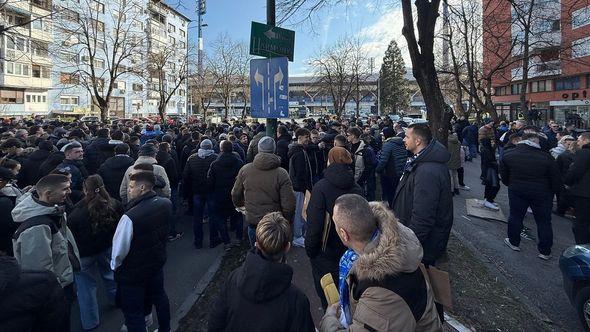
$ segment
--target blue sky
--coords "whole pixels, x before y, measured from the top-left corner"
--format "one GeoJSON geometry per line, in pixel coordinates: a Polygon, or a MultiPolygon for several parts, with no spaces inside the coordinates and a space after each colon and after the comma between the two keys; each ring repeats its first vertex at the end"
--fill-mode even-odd
{"type": "MultiPolygon", "coordinates": [[[[390,40],[395,38],[404,52],[405,48],[401,34],[402,20],[400,9],[383,5],[373,5],[377,1],[365,0],[364,2],[352,0],[349,5],[323,9],[317,15],[310,24],[294,24],[295,20],[285,22],[282,27],[295,30],[295,42],[294,61],[290,65],[290,76],[301,75],[310,71],[306,64],[310,58],[322,47],[328,46],[343,37],[351,37],[360,38],[368,55],[375,58],[376,66],[380,66],[382,56],[390,40]]],[[[243,41],[248,45],[251,21],[266,22],[266,0],[207,0],[207,12],[203,20],[209,27],[203,27],[205,52],[219,34],[226,32],[233,39],[243,41]]],[[[182,0],[183,5],[177,9],[196,21],[196,1],[182,0]]],[[[189,38],[196,40],[197,29],[193,28],[189,30],[189,38]]],[[[195,21],[191,26],[197,26],[195,21]]],[[[406,60],[407,66],[410,60],[406,60]]]]}

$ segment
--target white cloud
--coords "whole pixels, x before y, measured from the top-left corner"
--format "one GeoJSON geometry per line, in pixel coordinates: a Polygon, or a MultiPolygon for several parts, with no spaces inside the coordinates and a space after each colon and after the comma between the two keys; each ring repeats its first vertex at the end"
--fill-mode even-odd
{"type": "Polygon", "coordinates": [[[406,66],[411,67],[410,59],[405,39],[402,35],[403,21],[402,8],[393,8],[388,10],[373,24],[362,29],[357,35],[361,39],[363,48],[368,56],[375,58],[375,65],[377,69],[380,68],[384,54],[390,42],[395,39],[402,53],[406,66]]]}

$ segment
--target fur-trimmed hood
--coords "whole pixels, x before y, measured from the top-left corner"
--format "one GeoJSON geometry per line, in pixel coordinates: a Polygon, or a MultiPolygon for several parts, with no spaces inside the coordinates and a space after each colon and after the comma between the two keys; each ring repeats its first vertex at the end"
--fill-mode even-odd
{"type": "Polygon", "coordinates": [[[367,245],[354,264],[352,271],[360,281],[368,279],[378,281],[382,280],[387,276],[396,275],[400,273],[409,273],[413,272],[418,268],[423,256],[423,249],[418,239],[412,230],[397,221],[392,212],[383,203],[377,202],[371,202],[370,205],[377,222],[380,233],[376,238],[367,245]]]}

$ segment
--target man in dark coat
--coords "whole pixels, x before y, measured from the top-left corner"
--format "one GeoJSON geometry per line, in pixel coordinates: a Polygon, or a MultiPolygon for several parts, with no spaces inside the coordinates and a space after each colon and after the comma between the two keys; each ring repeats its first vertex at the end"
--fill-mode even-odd
{"type": "Polygon", "coordinates": [[[66,171],[71,174],[72,177],[71,190],[82,191],[83,183],[88,175],[88,173],[83,162],[84,152],[81,144],[75,141],[73,141],[62,148],[65,158],[56,168],[62,171],[66,171]]]}
{"type": "Polygon", "coordinates": [[[64,293],[57,280],[54,273],[47,270],[32,270],[22,271],[15,258],[0,254],[0,331],[35,331],[60,332],[69,330],[70,322],[64,293]]]}
{"type": "Polygon", "coordinates": [[[233,143],[227,140],[221,142],[220,147],[221,153],[217,159],[211,165],[208,174],[208,186],[213,190],[212,199],[212,207],[213,211],[211,217],[214,222],[210,223],[210,227],[215,226],[215,231],[221,238],[226,245],[226,249],[228,249],[229,241],[229,236],[226,227],[226,222],[229,217],[231,226],[236,232],[236,241],[242,240],[243,231],[242,220],[242,214],[235,210],[231,196],[231,192],[238,173],[243,164],[233,151],[233,143]]]}
{"type": "Polygon", "coordinates": [[[334,281],[338,281],[339,261],[346,249],[340,240],[332,221],[333,210],[336,199],[344,194],[357,194],[362,195],[363,191],[354,179],[354,175],[350,166],[352,162],[349,152],[343,148],[335,147],[330,153],[330,157],[339,149],[343,151],[342,153],[348,156],[347,160],[332,160],[324,173],[324,177],[314,186],[307,209],[307,230],[305,236],[305,248],[311,264],[315,288],[324,308],[328,305],[319,280],[327,273],[331,273],[334,281]]]}
{"type": "Polygon", "coordinates": [[[296,207],[294,221],[294,237],[293,245],[303,247],[304,243],[303,232],[304,222],[302,214],[303,205],[306,191],[311,191],[313,183],[310,159],[307,153],[306,148],[309,142],[310,132],[304,128],[298,128],[295,133],[297,141],[290,146],[288,154],[289,160],[289,173],[296,199],[296,207]]]}
{"type": "MultiPolygon", "coordinates": [[[[212,203],[211,190],[207,185],[207,176],[211,163],[217,159],[217,154],[214,153],[212,143],[208,138],[201,142],[199,150],[188,158],[183,175],[183,181],[186,197],[193,200],[194,207],[193,220],[194,244],[197,249],[202,248],[203,234],[202,225],[204,212],[206,211],[210,217],[212,210],[212,203]]],[[[219,239],[215,237],[214,229],[210,228],[210,247],[212,248],[216,246],[220,243],[219,239]]]]}
{"type": "Polygon", "coordinates": [[[576,218],[573,223],[573,230],[576,244],[585,244],[590,243],[590,132],[584,132],[578,138],[577,143],[581,148],[576,152],[573,163],[565,177],[565,183],[570,186],[570,195],[574,197],[575,211],[576,218]]]}
{"type": "Polygon", "coordinates": [[[470,124],[463,128],[461,135],[463,139],[462,144],[469,148],[469,155],[468,160],[470,160],[477,157],[478,130],[478,128],[474,124],[470,124]]]}
{"type": "Polygon", "coordinates": [[[310,131],[310,142],[307,146],[307,151],[311,166],[313,184],[317,183],[321,179],[323,175],[324,170],[326,166],[326,160],[324,150],[325,143],[320,142],[319,132],[314,129],[310,131]]]}
{"type": "Polygon", "coordinates": [[[402,138],[395,136],[395,131],[386,126],[382,131],[385,141],[380,152],[375,172],[381,174],[382,197],[386,201],[391,208],[394,195],[406,162],[407,160],[408,154],[402,138]]]}
{"type": "Polygon", "coordinates": [[[134,159],[129,156],[129,146],[125,143],[116,145],[115,150],[115,156],[109,158],[99,167],[98,173],[102,178],[106,189],[110,196],[118,200],[122,200],[119,193],[120,186],[123,179],[124,175],[129,167],[134,164],[134,159]]]}
{"type": "Polygon", "coordinates": [[[550,259],[551,248],[553,243],[553,235],[551,223],[551,216],[554,194],[561,192],[562,182],[556,163],[551,155],[541,150],[538,133],[526,133],[522,135],[522,140],[516,144],[516,147],[505,152],[500,164],[501,181],[508,187],[508,194],[510,206],[510,213],[508,219],[508,236],[503,242],[514,251],[520,251],[519,245],[521,239],[520,235],[523,227],[523,221],[528,207],[532,209],[537,226],[539,258],[546,260],[550,259]]]}
{"type": "Polygon", "coordinates": [[[114,147],[109,144],[110,137],[109,134],[109,130],[105,128],[97,130],[97,137],[86,147],[85,152],[85,162],[87,171],[89,175],[96,174],[99,168],[104,161],[110,156],[112,156],[112,150],[114,147]]]}
{"type": "Polygon", "coordinates": [[[292,142],[292,138],[288,131],[286,126],[280,125],[277,129],[276,153],[281,159],[281,167],[288,171],[289,171],[289,156],[288,158],[289,146],[292,142]]]}
{"type": "MultiPolygon", "coordinates": [[[[7,196],[0,191],[0,251],[12,256],[13,252],[12,243],[12,237],[18,225],[13,220],[11,212],[15,205],[16,201],[16,196],[7,196]]],[[[12,171],[4,167],[0,167],[0,189],[4,188],[9,183],[15,178],[12,171]]]]}
{"type": "Polygon", "coordinates": [[[256,228],[256,249],[252,249],[247,255],[243,265],[230,274],[213,307],[208,322],[208,328],[209,332],[226,331],[237,331],[262,332],[271,331],[314,332],[315,328],[311,314],[309,301],[304,293],[292,284],[293,270],[285,261],[285,256],[290,248],[291,228],[288,221],[278,212],[273,212],[263,217],[256,228]]]}
{"type": "Polygon", "coordinates": [[[31,153],[21,166],[21,170],[18,176],[18,183],[21,188],[31,185],[35,185],[38,180],[40,179],[39,170],[44,161],[49,157],[53,150],[53,146],[51,142],[46,140],[39,140],[38,146],[38,150],[31,153]]]}
{"type": "Polygon", "coordinates": [[[393,199],[393,210],[399,221],[413,230],[423,247],[424,253],[422,261],[427,265],[434,265],[437,259],[445,252],[453,221],[453,202],[450,187],[450,177],[447,165],[450,155],[444,146],[433,138],[430,129],[427,124],[414,124],[409,126],[404,142],[408,151],[413,155],[407,162],[393,199]]]}

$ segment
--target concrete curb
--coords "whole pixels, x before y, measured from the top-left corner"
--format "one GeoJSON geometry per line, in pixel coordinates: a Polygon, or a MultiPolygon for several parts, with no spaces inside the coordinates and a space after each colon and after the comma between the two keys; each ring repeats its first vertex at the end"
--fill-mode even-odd
{"type": "Polygon", "coordinates": [[[493,262],[493,260],[479,251],[472,242],[468,240],[461,234],[453,229],[451,231],[454,236],[457,237],[486,268],[489,272],[499,279],[518,299],[527,309],[531,314],[539,320],[551,326],[555,326],[555,324],[549,317],[542,313],[540,308],[533,303],[528,297],[518,289],[513,286],[511,282],[506,278],[493,262]]]}
{"type": "Polygon", "coordinates": [[[471,332],[473,331],[465,326],[452,316],[446,313],[444,313],[445,324],[446,323],[452,327],[455,331],[460,332],[471,332]]]}
{"type": "Polygon", "coordinates": [[[171,320],[171,331],[177,331],[180,321],[186,316],[193,306],[199,299],[215,275],[220,266],[224,256],[224,252],[221,252],[206,272],[201,278],[197,284],[194,290],[189,294],[171,320]]]}

